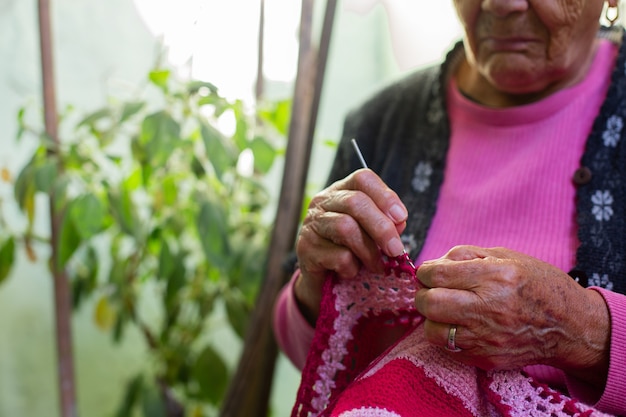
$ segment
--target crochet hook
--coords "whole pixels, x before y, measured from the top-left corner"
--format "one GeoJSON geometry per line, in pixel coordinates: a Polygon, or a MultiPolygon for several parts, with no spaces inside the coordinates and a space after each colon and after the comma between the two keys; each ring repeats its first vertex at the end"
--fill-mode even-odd
{"type": "Polygon", "coordinates": [[[355,138],[352,138],[351,141],[353,147],[360,161],[363,168],[368,168],[367,164],[357,143],[355,138]]]}
{"type": "MultiPolygon", "coordinates": [[[[368,166],[358,145],[355,138],[351,138],[351,143],[358,157],[363,168],[368,168],[368,166]]],[[[403,254],[410,264],[414,267],[412,262],[406,250],[407,249],[403,249],[403,254]]]]}

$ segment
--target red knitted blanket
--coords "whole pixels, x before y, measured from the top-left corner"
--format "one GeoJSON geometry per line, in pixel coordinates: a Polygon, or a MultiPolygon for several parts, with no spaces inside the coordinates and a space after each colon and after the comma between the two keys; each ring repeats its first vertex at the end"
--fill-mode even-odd
{"type": "Polygon", "coordinates": [[[376,417],[504,416],[508,417],[549,416],[608,416],[589,406],[579,402],[537,381],[520,371],[501,371],[487,372],[455,362],[438,347],[432,345],[423,338],[422,318],[413,307],[414,296],[419,284],[415,277],[416,270],[406,255],[386,260],[386,272],[381,275],[362,270],[354,280],[339,280],[332,276],[327,279],[323,290],[322,303],[315,334],[304,369],[292,417],[328,416],[333,417],[376,417]]]}

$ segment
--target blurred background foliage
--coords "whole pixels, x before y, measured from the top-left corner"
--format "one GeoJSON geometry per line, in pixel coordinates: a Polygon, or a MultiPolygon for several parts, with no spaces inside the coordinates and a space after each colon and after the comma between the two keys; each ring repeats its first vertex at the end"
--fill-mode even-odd
{"type": "Polygon", "coordinates": [[[250,110],[239,100],[228,101],[211,82],[177,80],[167,68],[149,72],[150,88],[144,97],[128,101],[110,98],[107,105],[84,116],[68,106],[61,118],[65,134],[57,145],[35,124],[27,123],[27,112],[41,113],[24,107],[18,111],[18,140],[38,141],[32,155],[13,181],[9,172],[4,170],[4,180],[14,184],[14,198],[26,219],[24,229],[15,229],[8,220],[0,215],[0,282],[8,277],[17,250],[24,249],[29,259],[36,262],[37,245],[57,245],[58,263],[67,269],[71,284],[74,308],[80,308],[84,301],[93,297],[92,314],[96,325],[116,342],[122,342],[127,326],[134,326],[144,338],[151,366],[130,379],[115,416],[128,417],[140,405],[144,416],[179,415],[207,416],[219,405],[231,372],[217,349],[211,319],[216,308],[222,308],[234,334],[243,337],[263,272],[270,225],[263,213],[271,199],[263,179],[284,147],[290,108],[289,101],[269,103],[250,110]],[[55,210],[64,214],[58,243],[34,231],[37,212],[47,208],[38,195],[54,196],[55,210]],[[151,303],[152,311],[142,306],[151,303]]]}

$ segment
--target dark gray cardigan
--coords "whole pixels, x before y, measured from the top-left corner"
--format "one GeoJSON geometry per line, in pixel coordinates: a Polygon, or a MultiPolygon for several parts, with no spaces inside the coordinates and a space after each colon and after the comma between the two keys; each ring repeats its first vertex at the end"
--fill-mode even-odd
{"type": "MultiPolygon", "coordinates": [[[[443,64],[418,71],[383,89],[346,118],[343,134],[329,178],[329,183],[344,177],[361,166],[350,143],[350,138],[356,138],[368,164],[401,198],[410,213],[403,239],[412,257],[416,257],[423,245],[435,211],[437,199],[443,179],[450,129],[446,106],[446,88],[448,79],[463,52],[460,42],[451,51],[443,64]]],[[[577,186],[577,220],[581,245],[577,252],[577,266],[571,273],[583,286],[595,285],[626,294],[626,136],[625,122],[626,118],[626,50],[623,30],[602,28],[600,36],[608,37],[621,44],[609,91],[590,133],[581,163],[581,169],[572,174],[577,186]]]]}

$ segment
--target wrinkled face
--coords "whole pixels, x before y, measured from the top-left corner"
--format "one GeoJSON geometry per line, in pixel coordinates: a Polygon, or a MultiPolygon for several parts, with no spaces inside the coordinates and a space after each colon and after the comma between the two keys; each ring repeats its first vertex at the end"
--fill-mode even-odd
{"type": "MultiPolygon", "coordinates": [[[[468,71],[474,72],[474,80],[480,79],[499,91],[510,94],[534,94],[561,84],[570,84],[583,76],[593,52],[604,0],[452,0],[465,31],[465,45],[468,71]]],[[[611,0],[609,4],[614,5],[617,0],[611,0]]]]}

